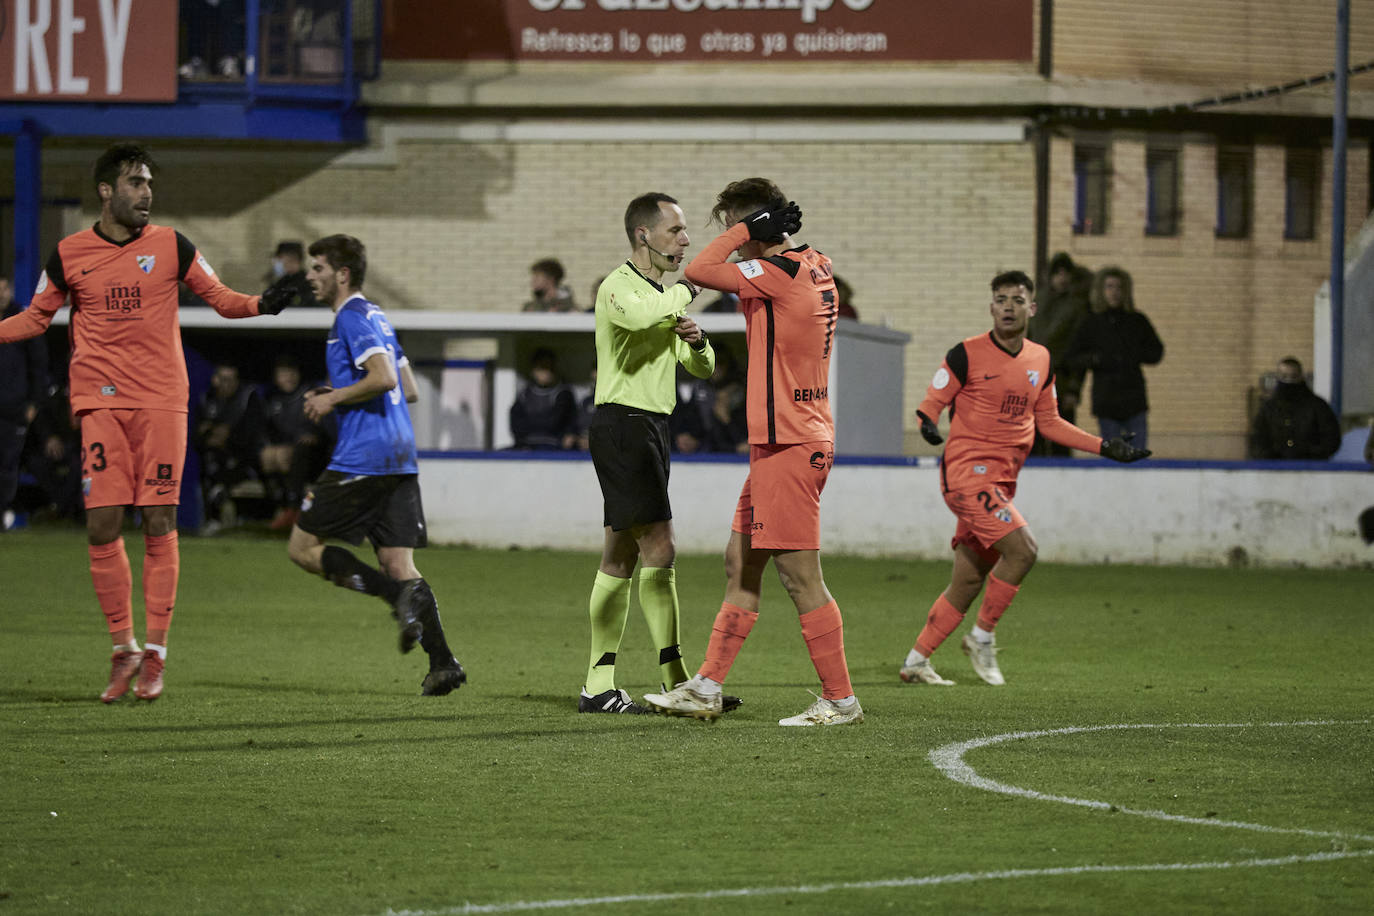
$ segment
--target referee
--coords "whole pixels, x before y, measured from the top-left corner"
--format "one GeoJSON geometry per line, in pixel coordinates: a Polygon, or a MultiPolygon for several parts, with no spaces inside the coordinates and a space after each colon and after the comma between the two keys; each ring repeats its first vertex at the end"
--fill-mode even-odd
{"type": "Polygon", "coordinates": [[[659,659],[662,681],[667,689],[688,678],[680,648],[678,599],[675,584],[675,546],[668,492],[670,455],[668,419],[676,403],[675,368],[679,362],[698,379],[711,376],[716,356],[705,332],[684,312],[699,290],[684,279],[664,289],[663,276],[678,271],[690,241],[678,201],[663,193],[648,193],[632,200],[625,211],[624,224],[631,256],[601,283],[595,302],[597,370],[595,413],[589,428],[589,447],[604,499],[604,548],[590,599],[591,645],[588,669],[578,706],[579,713],[649,713],[615,685],[615,662],[628,615],[632,574],[639,561],[638,589],[640,601],[659,659]]]}

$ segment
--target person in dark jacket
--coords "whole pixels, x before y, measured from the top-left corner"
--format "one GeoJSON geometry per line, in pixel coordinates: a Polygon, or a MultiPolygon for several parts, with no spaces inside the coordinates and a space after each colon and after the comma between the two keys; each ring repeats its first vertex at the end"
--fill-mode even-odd
{"type": "Polygon", "coordinates": [[[1065,360],[1066,366],[1073,370],[1092,373],[1092,413],[1098,420],[1101,435],[1107,439],[1131,434],[1130,444],[1138,448],[1148,448],[1148,402],[1142,365],[1155,365],[1163,359],[1164,346],[1149,319],[1135,308],[1131,276],[1124,270],[1115,266],[1102,269],[1095,276],[1090,300],[1092,311],[1081,323],[1065,360]]]}
{"type": "Polygon", "coordinates": [[[1301,362],[1290,355],[1278,363],[1276,375],[1277,382],[1274,392],[1261,403],[1253,423],[1250,441],[1250,456],[1256,459],[1327,460],[1339,449],[1341,440],[1339,422],[1331,406],[1308,387],[1301,362]]]}
{"type": "Polygon", "coordinates": [[[540,347],[532,356],[529,380],[520,390],[510,410],[510,426],[516,449],[551,450],[563,450],[576,448],[578,428],[578,406],[572,389],[558,378],[556,357],[552,350],[540,347]]]}
{"type": "MultiPolygon", "coordinates": [[[[1035,315],[1031,316],[1028,333],[1030,339],[1045,346],[1050,352],[1060,415],[1070,423],[1077,423],[1076,414],[1083,381],[1083,373],[1066,365],[1065,358],[1083,321],[1091,312],[1090,301],[1093,273],[1090,269],[1075,263],[1068,253],[1060,251],[1051,258],[1035,315]]],[[[1032,454],[1067,457],[1072,453],[1069,448],[1043,438],[1038,433],[1032,454]]]]}
{"type": "Polygon", "coordinates": [[[207,522],[204,533],[214,533],[223,523],[222,513],[234,485],[257,478],[258,453],[264,436],[264,416],[261,400],[255,388],[242,383],[236,366],[221,362],[215,368],[210,387],[201,398],[193,439],[201,460],[201,485],[207,522]]]}
{"type": "MultiPolygon", "coordinates": [[[[34,419],[39,406],[46,400],[48,381],[47,375],[48,361],[45,341],[38,337],[18,342],[0,345],[0,378],[5,381],[0,387],[0,517],[8,510],[17,492],[21,458],[29,425],[34,419]]],[[[0,278],[0,319],[19,313],[20,309],[11,299],[11,287],[8,278],[0,278]]],[[[0,531],[7,526],[1,521],[0,531]]]]}

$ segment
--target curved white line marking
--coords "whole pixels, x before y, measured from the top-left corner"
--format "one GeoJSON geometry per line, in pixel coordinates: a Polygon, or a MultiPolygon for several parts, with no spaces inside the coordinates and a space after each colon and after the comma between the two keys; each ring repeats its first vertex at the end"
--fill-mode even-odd
{"type": "Polygon", "coordinates": [[[412,910],[386,910],[386,916],[461,916],[604,906],[621,903],[650,903],[697,900],[819,894],[836,891],[923,887],[1015,878],[1067,876],[1109,873],[1221,870],[1280,866],[1374,856],[1374,849],[1368,849],[1232,861],[1127,865],[1097,865],[955,873],[934,876],[782,887],[759,887],[690,892],[615,895],[611,896],[522,901],[494,904],[466,904],[438,909],[412,910]]]}
{"type": "MultiPolygon", "coordinates": [[[[1326,862],[1374,856],[1373,848],[1228,861],[1157,863],[1130,865],[1092,865],[954,873],[942,875],[781,887],[755,887],[703,891],[518,901],[493,904],[466,904],[438,909],[386,910],[386,916],[464,916],[608,906],[621,903],[644,903],[819,894],[836,891],[921,887],[1005,879],[1145,872],[1224,870],[1326,862]]],[[[929,752],[931,762],[953,781],[1004,794],[1107,810],[1166,821],[1253,830],[1263,832],[1374,842],[1374,837],[1330,831],[1278,827],[1123,808],[1105,802],[1053,795],[1001,783],[981,777],[962,758],[973,749],[1020,739],[1114,730],[1180,728],[1228,728],[1369,725],[1372,719],[1350,721],[1318,720],[1290,722],[1234,723],[1113,724],[1010,733],[946,745],[929,752]]]]}
{"type": "Polygon", "coordinates": [[[962,784],[996,793],[1116,812],[1170,822],[1248,830],[1267,833],[1290,834],[1374,843],[1374,836],[1351,833],[1282,827],[1171,814],[1163,811],[1136,809],[1118,806],[1108,802],[1051,794],[998,782],[979,775],[963,758],[970,750],[1021,739],[1118,730],[1183,728],[1230,728],[1324,726],[1368,724],[1373,720],[1336,721],[1332,720],[1308,720],[1293,722],[1236,723],[1162,723],[1102,725],[1008,733],[946,745],[932,750],[928,756],[931,762],[949,778],[962,784]]]}

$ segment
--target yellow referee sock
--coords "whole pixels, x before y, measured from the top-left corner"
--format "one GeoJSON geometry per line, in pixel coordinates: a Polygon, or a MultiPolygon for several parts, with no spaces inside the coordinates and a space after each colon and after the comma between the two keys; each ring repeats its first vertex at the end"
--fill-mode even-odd
{"type": "Polygon", "coordinates": [[[659,662],[662,682],[669,690],[676,684],[689,679],[682,657],[680,643],[679,603],[675,585],[675,570],[671,568],[659,568],[641,567],[638,576],[638,590],[640,602],[654,646],[659,650],[659,662]]]}
{"type": "Polygon", "coordinates": [[[585,690],[592,697],[615,687],[615,661],[627,619],[630,599],[630,580],[611,576],[598,570],[590,598],[589,613],[591,624],[591,647],[585,690]]]}

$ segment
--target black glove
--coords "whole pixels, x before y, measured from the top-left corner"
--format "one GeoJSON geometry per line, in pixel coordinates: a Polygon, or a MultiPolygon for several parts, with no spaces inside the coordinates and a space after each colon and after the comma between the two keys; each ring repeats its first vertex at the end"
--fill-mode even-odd
{"type": "Polygon", "coordinates": [[[276,315],[295,303],[299,295],[299,291],[295,283],[288,282],[286,278],[282,278],[266,289],[261,296],[259,306],[259,313],[276,315]]]}
{"type": "Polygon", "coordinates": [[[938,445],[944,441],[942,436],[939,432],[936,423],[920,411],[917,411],[917,415],[920,420],[920,432],[922,436],[929,444],[938,445]]]}
{"type": "Polygon", "coordinates": [[[1149,450],[1137,448],[1131,445],[1128,441],[1134,437],[1135,433],[1127,433],[1109,440],[1103,439],[1100,451],[1101,456],[1123,463],[1132,463],[1148,457],[1153,453],[1149,450]]]}
{"type": "Polygon", "coordinates": [[[802,212],[795,202],[790,202],[785,206],[773,209],[765,207],[754,212],[743,218],[752,240],[774,243],[782,241],[784,234],[790,235],[798,232],[801,227],[802,212]]]}

